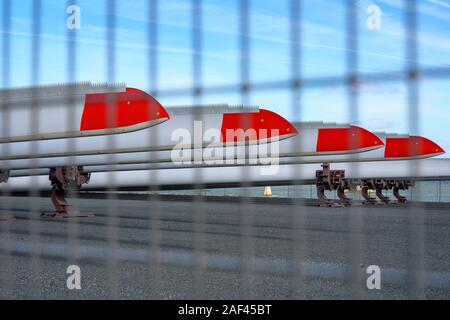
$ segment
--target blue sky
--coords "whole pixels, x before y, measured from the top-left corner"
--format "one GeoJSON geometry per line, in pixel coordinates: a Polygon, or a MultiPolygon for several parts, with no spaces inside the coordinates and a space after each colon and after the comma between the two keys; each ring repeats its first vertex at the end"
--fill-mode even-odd
{"type": "MultiPolygon", "coordinates": [[[[303,0],[301,69],[304,76],[310,78],[344,75],[346,70],[345,27],[345,2],[334,0],[303,0]]],[[[359,0],[356,5],[359,16],[360,41],[359,54],[361,72],[365,73],[402,70],[408,62],[404,59],[405,39],[403,0],[359,0]],[[369,15],[365,10],[371,5],[378,5],[382,12],[380,30],[370,30],[365,26],[369,15]]],[[[286,80],[290,77],[289,0],[252,0],[251,5],[251,82],[286,80]]],[[[239,21],[238,0],[203,0],[203,81],[204,85],[233,84],[239,82],[239,21]]],[[[164,0],[159,3],[158,49],[159,57],[158,87],[162,89],[186,88],[192,85],[192,52],[191,5],[189,0],[164,0]]],[[[117,21],[116,80],[141,89],[149,89],[147,28],[148,18],[148,5],[146,1],[132,0],[117,0],[117,21]]],[[[291,92],[287,90],[254,92],[250,102],[280,113],[291,120],[345,122],[350,120],[346,90],[341,87],[328,87],[304,90],[302,114],[291,112],[291,92]]],[[[81,10],[81,29],[70,32],[76,32],[78,61],[75,76],[77,80],[107,81],[106,46],[107,19],[106,0],[77,0],[81,10]]],[[[359,124],[373,130],[404,133],[408,132],[407,91],[403,82],[367,83],[361,89],[359,124]]],[[[64,82],[69,78],[67,71],[67,42],[66,15],[67,2],[62,0],[41,0],[43,13],[41,41],[40,83],[64,82]]],[[[422,67],[450,67],[450,0],[418,0],[419,28],[419,55],[417,63],[422,67]]],[[[420,95],[420,131],[412,134],[421,134],[434,140],[450,151],[450,114],[448,110],[450,99],[450,79],[422,81],[420,95]]],[[[10,33],[12,43],[11,86],[25,86],[31,84],[31,52],[32,0],[13,0],[12,5],[12,27],[10,33]]],[[[241,103],[238,93],[204,96],[203,103],[241,103]]],[[[164,97],[159,100],[166,105],[193,103],[191,97],[164,97]]]]}

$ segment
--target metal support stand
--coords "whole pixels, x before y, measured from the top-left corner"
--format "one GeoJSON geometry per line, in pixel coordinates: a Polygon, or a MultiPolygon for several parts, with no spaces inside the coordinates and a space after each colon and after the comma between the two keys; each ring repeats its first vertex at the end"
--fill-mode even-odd
{"type": "Polygon", "coordinates": [[[401,190],[404,191],[409,189],[413,184],[410,180],[395,180],[391,182],[391,185],[393,190],[393,194],[396,199],[397,199],[397,203],[402,204],[407,202],[407,198],[401,195],[400,195],[399,191],[401,190]]]}
{"type": "Polygon", "coordinates": [[[378,180],[374,183],[376,195],[380,201],[382,203],[383,203],[387,204],[391,202],[390,198],[383,195],[383,190],[387,190],[388,189],[388,185],[387,185],[385,180],[378,180]]]}
{"type": "Polygon", "coordinates": [[[50,169],[49,179],[52,185],[51,200],[55,208],[54,212],[41,213],[41,217],[46,218],[61,218],[84,217],[93,217],[93,214],[81,213],[78,209],[67,202],[66,197],[68,191],[78,191],[82,185],[89,182],[90,177],[90,173],[84,172],[83,167],[79,166],[71,166],[67,167],[59,167],[50,169]]]}
{"type": "MultiPolygon", "coordinates": [[[[9,170],[0,170],[0,183],[6,183],[9,179],[9,170]]],[[[17,219],[13,216],[9,216],[5,215],[1,216],[0,214],[0,221],[12,221],[17,219]]]]}
{"type": "Polygon", "coordinates": [[[397,200],[398,203],[406,203],[407,199],[406,197],[400,195],[399,190],[401,190],[397,187],[394,187],[393,190],[393,194],[397,200]]]}
{"type": "Polygon", "coordinates": [[[346,196],[345,194],[345,190],[349,190],[349,188],[345,180],[342,180],[343,183],[337,187],[336,192],[337,195],[341,204],[345,206],[351,206],[351,199],[346,196]]]}
{"type": "Polygon", "coordinates": [[[407,198],[399,194],[399,190],[408,190],[412,185],[411,181],[407,180],[397,180],[375,179],[369,180],[364,180],[360,182],[362,194],[364,200],[363,204],[367,205],[382,204],[390,204],[395,203],[402,204],[406,202],[407,198]],[[383,190],[393,190],[393,194],[397,201],[394,201],[389,198],[383,195],[383,190]],[[368,190],[375,190],[378,202],[376,198],[369,196],[368,190]]]}
{"type": "Polygon", "coordinates": [[[351,205],[351,200],[345,194],[345,190],[349,189],[348,183],[345,179],[345,170],[330,170],[330,166],[327,162],[321,165],[323,169],[316,171],[316,180],[317,196],[319,200],[319,206],[326,207],[338,207],[347,206],[351,205]],[[335,190],[339,200],[335,201],[327,198],[325,194],[326,189],[327,191],[335,190]]]}
{"type": "Polygon", "coordinates": [[[364,180],[360,183],[361,189],[361,194],[364,199],[363,204],[364,205],[372,205],[377,204],[377,199],[369,195],[369,190],[373,190],[375,189],[371,181],[372,180],[364,180]]]}
{"type": "Polygon", "coordinates": [[[9,179],[9,170],[0,170],[0,183],[6,183],[9,179]]]}

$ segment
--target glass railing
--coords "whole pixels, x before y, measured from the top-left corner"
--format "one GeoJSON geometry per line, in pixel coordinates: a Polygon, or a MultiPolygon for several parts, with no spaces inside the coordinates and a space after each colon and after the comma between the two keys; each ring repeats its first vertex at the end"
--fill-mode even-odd
{"type": "MultiPolygon", "coordinates": [[[[410,200],[424,202],[450,202],[450,181],[428,181],[416,182],[414,186],[406,191],[401,191],[401,194],[405,196],[410,200]]],[[[236,197],[240,196],[253,197],[265,197],[264,192],[264,187],[250,187],[246,188],[225,188],[211,189],[189,190],[167,191],[159,191],[158,194],[185,195],[216,196],[229,196],[236,197]]],[[[296,185],[294,186],[271,186],[272,197],[285,198],[293,198],[316,199],[316,189],[315,185],[296,185]]],[[[362,200],[361,194],[358,190],[354,192],[348,192],[347,196],[355,200],[362,200]]],[[[331,199],[336,199],[335,192],[326,192],[327,197],[331,199]]],[[[384,191],[385,195],[393,198],[392,191],[384,191]]]]}

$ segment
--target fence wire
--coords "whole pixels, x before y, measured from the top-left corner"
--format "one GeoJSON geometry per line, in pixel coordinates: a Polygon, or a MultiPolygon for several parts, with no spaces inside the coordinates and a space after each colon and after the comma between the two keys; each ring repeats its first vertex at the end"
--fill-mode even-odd
{"type": "MultiPolygon", "coordinates": [[[[32,237],[23,240],[15,235],[10,223],[1,223],[0,264],[4,270],[14,270],[15,256],[30,256],[32,261],[26,268],[45,274],[44,261],[50,259],[65,259],[68,263],[82,265],[85,261],[98,260],[107,264],[109,286],[107,296],[112,298],[120,296],[122,266],[123,262],[134,262],[146,265],[153,274],[159,274],[164,266],[182,266],[190,269],[192,277],[192,298],[203,298],[196,288],[207,286],[203,275],[211,270],[239,273],[239,298],[253,298],[257,289],[255,279],[259,274],[284,276],[289,279],[289,298],[306,298],[305,282],[312,278],[342,281],[350,288],[351,298],[361,298],[365,274],[360,265],[364,257],[364,250],[366,223],[362,206],[346,215],[349,231],[346,241],[348,265],[307,261],[309,239],[306,230],[309,214],[306,200],[291,197],[288,201],[290,228],[286,238],[294,243],[289,261],[259,257],[256,241],[260,208],[245,190],[239,200],[240,220],[236,223],[239,228],[240,248],[233,256],[208,252],[209,213],[210,202],[200,195],[193,195],[189,212],[193,218],[191,230],[194,235],[190,250],[173,250],[162,244],[167,240],[165,215],[160,187],[152,182],[158,181],[159,170],[151,170],[148,181],[146,215],[137,230],[146,232],[146,241],[128,240],[140,248],[124,248],[121,234],[122,212],[120,208],[123,201],[117,191],[115,176],[109,174],[107,196],[102,212],[107,212],[104,223],[93,220],[66,220],[62,228],[66,241],[49,232],[43,221],[34,216],[36,211],[44,209],[37,190],[30,185],[27,230],[32,237]],[[84,228],[100,228],[107,227],[105,238],[87,246],[80,231],[84,228]]],[[[286,79],[258,82],[252,81],[252,7],[257,1],[245,0],[237,1],[239,21],[233,27],[238,35],[239,61],[239,81],[225,85],[209,85],[204,80],[204,9],[206,0],[193,0],[188,3],[190,8],[192,60],[192,85],[184,88],[161,88],[160,83],[160,36],[159,29],[161,20],[160,1],[150,0],[146,2],[147,75],[149,86],[146,90],[156,98],[182,98],[194,105],[201,105],[205,97],[217,95],[238,95],[243,105],[251,105],[253,97],[259,94],[284,90],[289,91],[292,120],[300,121],[308,107],[304,102],[304,93],[315,88],[341,87],[346,89],[348,121],[357,124],[361,118],[360,87],[365,83],[405,83],[407,87],[407,121],[410,132],[420,132],[420,83],[435,79],[450,79],[450,67],[423,67],[418,65],[417,16],[417,3],[412,0],[403,0],[405,36],[405,68],[399,71],[364,73],[361,69],[357,0],[343,0],[345,27],[345,76],[305,77],[302,67],[304,60],[302,42],[304,38],[305,5],[303,0],[289,0],[288,34],[289,42],[290,76],[286,79]]],[[[383,273],[385,281],[394,284],[408,284],[410,298],[422,298],[427,287],[450,290],[450,274],[424,270],[425,206],[420,206],[410,213],[408,243],[409,251],[407,269],[388,269],[383,273]]],[[[111,83],[117,82],[117,7],[121,0],[107,0],[104,7],[97,8],[106,18],[106,53],[104,59],[107,66],[106,80],[111,83]]],[[[30,79],[33,85],[41,84],[41,66],[42,2],[37,0],[33,2],[30,79]]],[[[11,66],[16,58],[11,55],[11,0],[2,0],[2,88],[9,88],[11,84],[11,66]]],[[[77,34],[69,29],[66,34],[66,77],[68,82],[79,81],[79,64],[77,34]]],[[[0,211],[6,213],[14,210],[15,203],[6,187],[1,190],[0,211]]],[[[0,274],[0,285],[8,292],[17,285],[6,274],[0,274]]],[[[243,166],[241,188],[253,187],[247,171],[243,166]]],[[[1,134],[7,136],[12,125],[4,115],[1,124],[1,134]]],[[[196,171],[196,189],[205,189],[201,171],[196,171]]],[[[117,164],[116,154],[111,154],[108,161],[111,172],[117,164]]],[[[31,290],[23,295],[41,299],[42,291],[31,290]]],[[[112,134],[108,140],[108,148],[113,149],[117,141],[112,134]]],[[[67,112],[67,127],[73,126],[73,113],[67,112]]],[[[7,98],[1,106],[8,113],[9,104],[7,98]]],[[[203,115],[195,112],[192,120],[201,120],[203,115]]],[[[67,0],[67,6],[76,5],[77,1],[67,0]]],[[[127,211],[133,210],[133,205],[126,202],[127,211]]],[[[151,284],[164,281],[157,276],[151,284]]],[[[152,135],[148,140],[155,142],[159,138],[152,135]]],[[[32,125],[35,129],[39,124],[36,120],[32,125]]],[[[33,119],[40,118],[35,113],[33,119]]]]}

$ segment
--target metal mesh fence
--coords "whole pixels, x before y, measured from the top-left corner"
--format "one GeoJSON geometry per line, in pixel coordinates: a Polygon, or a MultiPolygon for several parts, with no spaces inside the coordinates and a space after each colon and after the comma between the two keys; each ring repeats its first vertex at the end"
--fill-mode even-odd
{"type": "MultiPolygon", "coordinates": [[[[343,247],[340,259],[326,249],[320,261],[310,260],[311,242],[326,242],[326,234],[314,231],[321,219],[328,219],[323,213],[317,214],[306,199],[289,196],[285,199],[276,199],[271,204],[268,199],[255,200],[248,191],[253,185],[247,169],[243,166],[240,196],[226,209],[227,202],[210,200],[200,194],[189,195],[178,207],[176,197],[161,193],[157,183],[161,170],[149,170],[148,188],[132,193],[146,204],[139,207],[116,188],[117,181],[114,174],[108,175],[106,194],[73,192],[74,200],[83,210],[94,212],[95,218],[50,221],[39,219],[37,212],[49,208],[49,201],[34,187],[38,183],[32,177],[27,199],[14,197],[7,187],[1,189],[0,213],[16,215],[17,221],[0,223],[0,266],[0,286],[3,298],[20,297],[44,298],[53,296],[42,290],[52,278],[51,273],[60,272],[56,277],[65,278],[66,265],[79,265],[82,271],[98,264],[104,265],[104,273],[90,274],[90,280],[101,282],[103,291],[92,296],[114,298],[128,296],[125,288],[132,277],[139,278],[139,285],[158,288],[156,292],[143,292],[141,297],[162,298],[214,298],[209,292],[222,292],[222,280],[231,294],[224,297],[254,298],[265,297],[260,288],[281,286],[279,298],[314,298],[314,292],[324,286],[326,294],[317,293],[317,297],[333,297],[332,292],[338,292],[335,297],[367,298],[366,282],[367,250],[373,248],[374,231],[371,227],[375,217],[365,215],[365,207],[339,208],[335,231],[343,247]],[[169,286],[166,277],[176,277],[177,271],[179,277],[190,284],[183,294],[164,295],[164,291],[178,292],[169,286]],[[42,275],[30,277],[25,287],[17,274],[42,275]],[[222,242],[220,249],[215,248],[216,242],[222,242]],[[135,263],[142,266],[133,272],[135,263]],[[281,250],[280,254],[266,252],[281,250]]],[[[301,121],[306,109],[303,97],[307,91],[332,86],[346,89],[348,122],[358,123],[360,119],[360,87],[366,83],[401,83],[407,86],[407,121],[410,132],[420,132],[420,85],[433,79],[449,80],[450,68],[418,66],[417,15],[416,1],[403,0],[405,37],[404,70],[365,73],[361,70],[358,14],[358,0],[342,1],[345,25],[345,76],[305,77],[302,69],[304,58],[302,43],[304,39],[305,1],[290,0],[287,22],[290,77],[279,80],[256,82],[251,79],[252,57],[252,39],[251,32],[252,0],[237,1],[239,19],[237,25],[230,25],[238,35],[238,82],[224,85],[209,85],[203,80],[204,34],[203,28],[205,0],[195,0],[185,3],[190,13],[190,29],[192,85],[184,88],[160,87],[160,36],[158,31],[161,21],[160,0],[145,1],[146,13],[146,56],[148,88],[143,88],[157,99],[176,98],[200,106],[207,96],[239,96],[242,105],[250,105],[254,96],[282,90],[289,92],[291,114],[301,121]]],[[[398,267],[382,267],[382,280],[395,288],[407,287],[407,298],[425,297],[426,290],[441,290],[447,294],[450,286],[450,274],[426,265],[424,255],[427,223],[426,206],[415,203],[401,219],[401,223],[408,226],[405,247],[408,253],[398,267]]],[[[107,66],[106,80],[110,83],[124,80],[117,77],[117,9],[119,0],[108,0],[97,9],[105,18],[105,62],[107,66]]],[[[40,60],[43,53],[41,47],[43,16],[43,1],[33,1],[30,78],[32,85],[42,84],[40,60]]],[[[2,0],[2,86],[7,89],[11,84],[11,66],[16,58],[11,50],[11,0],[2,0]]],[[[69,83],[78,81],[77,33],[68,29],[66,35],[66,78],[69,83]]],[[[14,124],[2,116],[2,135],[7,136],[14,124]]],[[[195,189],[207,189],[200,171],[196,171],[195,189]]],[[[109,171],[114,171],[118,161],[115,154],[110,154],[108,160],[109,171]]],[[[113,150],[117,139],[110,134],[106,147],[113,150]]],[[[67,111],[67,127],[73,126],[74,112],[67,111]]],[[[39,106],[34,106],[32,119],[39,119],[39,106]]],[[[31,121],[32,131],[39,131],[39,121],[31,121]]],[[[6,98],[1,107],[8,112],[10,103],[6,98]]],[[[201,112],[193,114],[193,120],[202,120],[201,112]]],[[[33,142],[30,147],[37,152],[38,144],[33,142]]],[[[67,6],[76,5],[77,1],[67,1],[67,6]]],[[[69,149],[77,149],[80,145],[69,145],[69,149]]],[[[151,136],[149,141],[157,141],[158,137],[151,136]]],[[[8,155],[7,143],[2,151],[8,155]]],[[[388,214],[398,208],[385,209],[388,214]]],[[[421,169],[411,167],[411,173],[421,169]]]]}

